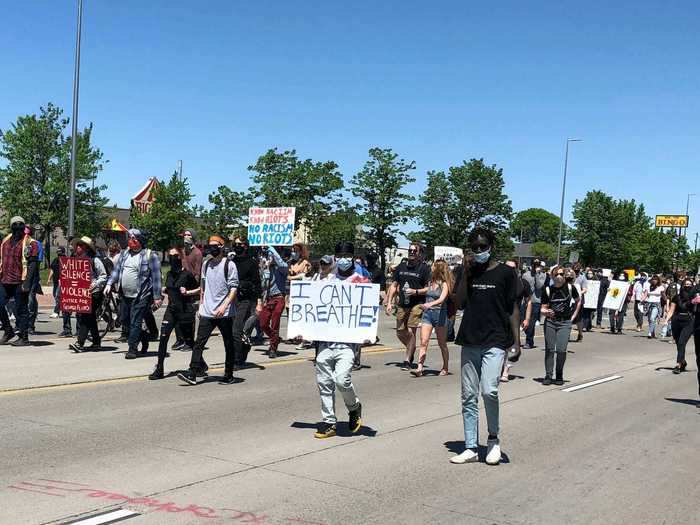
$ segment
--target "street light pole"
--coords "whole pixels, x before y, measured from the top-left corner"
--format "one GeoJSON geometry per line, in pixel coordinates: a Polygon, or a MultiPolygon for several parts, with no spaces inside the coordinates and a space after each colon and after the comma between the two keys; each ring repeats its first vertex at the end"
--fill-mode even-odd
{"type": "Polygon", "coordinates": [[[78,128],[77,122],[78,118],[78,104],[79,88],[80,66],[81,33],[82,17],[82,0],[78,0],[77,27],[75,57],[74,73],[73,96],[72,121],[71,160],[70,186],[69,197],[68,239],[72,239],[75,234],[75,196],[76,174],[76,167],[78,128]]]}
{"type": "MultiPolygon", "coordinates": [[[[690,198],[691,196],[695,196],[697,194],[692,193],[688,193],[690,194],[687,194],[687,198],[686,209],[685,214],[687,218],[689,225],[689,216],[688,218],[689,210],[689,206],[690,198]]],[[[687,231],[688,227],[686,225],[685,231],[685,235],[687,241],[687,231]]]]}
{"type": "Polygon", "coordinates": [[[560,263],[560,259],[562,239],[563,227],[563,218],[565,194],[568,164],[569,144],[571,142],[581,142],[581,139],[575,139],[567,138],[566,142],[565,157],[564,174],[563,179],[561,200],[560,213],[559,230],[557,252],[556,260],[558,266],[560,263]]]}

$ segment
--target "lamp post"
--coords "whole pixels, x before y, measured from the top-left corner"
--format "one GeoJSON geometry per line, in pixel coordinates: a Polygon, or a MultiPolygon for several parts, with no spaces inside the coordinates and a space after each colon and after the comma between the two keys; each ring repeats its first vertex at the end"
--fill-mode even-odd
{"type": "Polygon", "coordinates": [[[556,260],[558,266],[560,263],[560,259],[562,239],[563,227],[563,218],[565,194],[568,164],[569,144],[571,142],[582,142],[582,139],[577,139],[567,138],[566,142],[565,157],[564,174],[563,179],[561,200],[560,213],[559,230],[557,252],[556,260]]]}
{"type": "Polygon", "coordinates": [[[78,137],[78,128],[77,124],[78,116],[78,107],[80,64],[81,34],[82,16],[82,0],[78,0],[77,27],[75,56],[73,94],[72,121],[71,160],[70,186],[69,195],[68,239],[72,239],[75,234],[75,196],[76,174],[77,141],[78,137]]]}

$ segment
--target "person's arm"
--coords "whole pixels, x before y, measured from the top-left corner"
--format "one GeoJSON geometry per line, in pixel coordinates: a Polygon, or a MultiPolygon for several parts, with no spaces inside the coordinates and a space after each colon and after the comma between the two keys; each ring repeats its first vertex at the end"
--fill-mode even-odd
{"type": "Polygon", "coordinates": [[[52,268],[50,268],[48,274],[47,283],[46,283],[48,287],[51,284],[53,275],[54,273],[52,268]]]}
{"type": "Polygon", "coordinates": [[[94,264],[96,276],[92,284],[92,288],[95,290],[101,290],[107,282],[107,276],[105,268],[102,262],[99,258],[94,258],[94,264]]]}
{"type": "Polygon", "coordinates": [[[528,298],[526,310],[525,318],[522,322],[522,325],[523,329],[527,329],[530,323],[531,318],[532,314],[532,298],[530,295],[528,298]]]}
{"type": "MultiPolygon", "coordinates": [[[[441,294],[438,299],[430,302],[424,303],[420,306],[425,310],[427,310],[434,307],[442,305],[447,298],[449,294],[449,288],[447,283],[442,283],[441,290],[441,294]]],[[[426,292],[427,294],[427,289],[426,292]]]]}
{"type": "Polygon", "coordinates": [[[280,269],[288,269],[288,264],[283,260],[274,247],[270,246],[268,250],[273,259],[275,265],[280,269]]]}
{"type": "Polygon", "coordinates": [[[109,294],[112,287],[119,277],[124,258],[121,252],[117,259],[111,274],[108,279],[105,289],[105,294],[109,294]]]}
{"type": "Polygon", "coordinates": [[[576,303],[576,306],[571,318],[572,321],[576,318],[580,311],[581,307],[583,303],[581,295],[578,295],[578,292],[576,292],[577,296],[575,299],[576,303]]]}
{"type": "Polygon", "coordinates": [[[672,301],[669,308],[664,320],[665,323],[668,323],[674,314],[676,309],[676,302],[672,301]]]}
{"type": "Polygon", "coordinates": [[[159,308],[162,303],[162,294],[161,273],[160,260],[155,252],[151,252],[151,256],[149,261],[150,273],[151,271],[152,286],[154,297],[154,307],[159,308]]]}
{"type": "Polygon", "coordinates": [[[389,287],[387,291],[386,304],[386,311],[387,315],[391,315],[393,308],[393,301],[398,287],[398,283],[394,280],[389,287]]]}
{"type": "Polygon", "coordinates": [[[516,302],[513,300],[513,308],[512,312],[510,316],[510,326],[513,339],[513,350],[517,355],[520,351],[520,315],[519,308],[516,302]]]}

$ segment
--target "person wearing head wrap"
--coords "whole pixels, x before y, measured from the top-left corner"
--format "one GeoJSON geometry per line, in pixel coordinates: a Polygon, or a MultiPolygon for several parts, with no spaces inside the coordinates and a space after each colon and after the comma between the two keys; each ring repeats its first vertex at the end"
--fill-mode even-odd
{"type": "Polygon", "coordinates": [[[129,229],[128,234],[128,249],[122,252],[108,280],[105,290],[105,294],[109,294],[113,285],[118,282],[121,301],[121,312],[122,324],[128,325],[128,348],[125,358],[130,359],[136,358],[138,343],[142,343],[142,352],[146,351],[148,344],[148,334],[142,338],[142,323],[147,313],[152,307],[159,308],[162,303],[161,276],[160,260],[156,253],[146,248],[147,237],[138,229],[129,229]]]}
{"type": "Polygon", "coordinates": [[[28,339],[30,324],[28,305],[30,292],[35,285],[39,269],[38,252],[38,244],[32,237],[25,232],[25,220],[19,216],[13,216],[10,221],[11,233],[6,236],[0,244],[0,285],[5,293],[0,294],[0,320],[4,334],[0,340],[0,344],[8,344],[15,336],[19,335],[18,339],[11,343],[14,346],[26,346],[30,344],[28,339]],[[17,326],[18,333],[12,328],[6,306],[11,298],[15,298],[17,326]]]}

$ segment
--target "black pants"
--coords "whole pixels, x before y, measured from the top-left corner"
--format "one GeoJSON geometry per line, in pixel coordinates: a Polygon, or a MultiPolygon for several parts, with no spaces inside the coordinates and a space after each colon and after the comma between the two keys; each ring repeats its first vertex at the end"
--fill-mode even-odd
{"type": "Polygon", "coordinates": [[[225,361],[225,375],[231,375],[233,371],[234,354],[233,335],[233,319],[230,317],[214,318],[208,317],[199,317],[199,325],[190,363],[190,370],[196,373],[206,371],[203,355],[204,348],[212,333],[214,328],[218,328],[221,333],[224,342],[226,358],[225,361]]]}
{"type": "Polygon", "coordinates": [[[609,310],[609,316],[611,332],[615,333],[616,332],[621,332],[624,322],[625,316],[627,309],[627,304],[625,304],[622,309],[618,314],[617,320],[615,317],[615,310],[609,310]]]}
{"type": "Polygon", "coordinates": [[[582,316],[583,328],[586,331],[591,331],[592,327],[592,317],[595,310],[591,309],[583,308],[581,316],[582,316]]]}
{"type": "Polygon", "coordinates": [[[148,332],[149,338],[153,338],[158,337],[159,330],[154,315],[153,311],[149,308],[146,312],[144,316],[144,322],[146,326],[148,332]]]}
{"type": "Polygon", "coordinates": [[[77,325],[78,331],[78,335],[77,339],[78,345],[82,346],[88,338],[88,331],[92,337],[92,341],[95,346],[100,346],[101,343],[95,311],[88,313],[80,313],[75,315],[79,321],[77,325]]]}
{"type": "Polygon", "coordinates": [[[694,323],[694,343],[695,349],[696,363],[698,386],[698,394],[700,398],[700,316],[696,316],[694,323]]]}
{"type": "Polygon", "coordinates": [[[686,345],[694,331],[694,324],[693,320],[689,315],[685,314],[685,316],[675,315],[672,317],[671,326],[673,338],[675,340],[677,349],[677,363],[682,363],[685,361],[686,345]]]}
{"type": "Polygon", "coordinates": [[[234,350],[234,364],[241,366],[245,364],[248,354],[250,350],[250,346],[243,341],[243,335],[245,331],[246,322],[255,315],[255,311],[257,300],[245,299],[237,301],[235,315],[233,319],[233,327],[232,331],[234,350]]]}
{"type": "Polygon", "coordinates": [[[603,303],[599,302],[596,313],[596,325],[599,329],[600,328],[602,327],[603,315],[603,303]]]}
{"type": "Polygon", "coordinates": [[[29,293],[21,290],[21,284],[2,284],[0,287],[0,320],[3,331],[7,334],[14,334],[7,310],[7,305],[10,299],[14,298],[16,311],[16,325],[21,337],[26,339],[29,327],[29,316],[28,307],[29,293]]]}
{"type": "Polygon", "coordinates": [[[162,367],[167,353],[167,347],[171,333],[175,330],[179,330],[183,337],[184,342],[191,347],[194,347],[193,336],[194,338],[193,327],[194,311],[186,312],[176,309],[169,304],[164,314],[160,329],[160,336],[158,352],[158,366],[162,367]]]}

